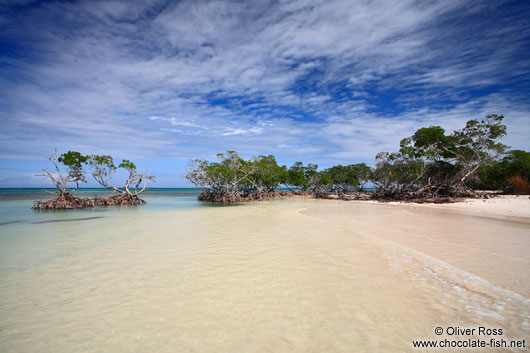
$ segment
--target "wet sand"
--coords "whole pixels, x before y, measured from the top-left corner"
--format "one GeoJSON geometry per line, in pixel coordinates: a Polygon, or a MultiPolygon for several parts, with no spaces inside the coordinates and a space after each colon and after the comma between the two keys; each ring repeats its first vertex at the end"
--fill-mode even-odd
{"type": "Polygon", "coordinates": [[[0,351],[5,352],[147,352],[342,352],[369,351],[390,352],[417,351],[412,348],[412,339],[437,339],[433,328],[453,326],[503,328],[505,339],[529,339],[530,325],[529,279],[528,264],[530,220],[520,216],[515,220],[483,217],[436,208],[297,198],[232,207],[211,207],[158,211],[127,210],[92,220],[33,224],[6,224],[2,228],[3,235],[18,234],[10,239],[10,251],[3,250],[0,283],[0,351]]]}
{"type": "Polygon", "coordinates": [[[530,299],[530,200],[527,196],[506,196],[487,200],[470,200],[449,204],[373,203],[370,207],[364,202],[353,202],[348,205],[332,202],[304,212],[314,217],[327,220],[337,226],[381,240],[385,240],[443,261],[460,269],[479,276],[502,288],[514,291],[530,299]]]}

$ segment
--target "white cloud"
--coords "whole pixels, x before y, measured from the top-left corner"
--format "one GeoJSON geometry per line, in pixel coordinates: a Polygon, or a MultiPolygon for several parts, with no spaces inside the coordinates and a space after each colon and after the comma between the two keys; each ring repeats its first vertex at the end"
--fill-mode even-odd
{"type": "Polygon", "coordinates": [[[300,159],[328,163],[362,160],[371,161],[377,152],[396,148],[398,141],[419,127],[434,124],[450,129],[460,128],[467,119],[483,117],[485,113],[505,113],[510,135],[507,143],[515,147],[529,149],[529,106],[524,96],[506,87],[484,92],[478,97],[468,90],[515,82],[529,76],[528,60],[514,60],[526,42],[512,39],[521,33],[521,22],[498,19],[499,27],[485,34],[473,30],[473,23],[457,22],[482,11],[494,11],[485,2],[463,3],[459,1],[376,1],[362,2],[305,0],[276,2],[188,1],[161,3],[93,1],[45,3],[28,10],[15,22],[2,18],[0,25],[7,36],[27,45],[27,56],[19,58],[4,57],[1,62],[10,64],[0,79],[0,92],[5,102],[0,117],[4,126],[0,136],[0,159],[39,158],[55,149],[75,148],[90,153],[110,153],[125,157],[143,156],[150,159],[210,157],[223,150],[235,149],[250,155],[274,153],[282,160],[300,159]],[[456,20],[456,25],[443,23],[456,20]]]}

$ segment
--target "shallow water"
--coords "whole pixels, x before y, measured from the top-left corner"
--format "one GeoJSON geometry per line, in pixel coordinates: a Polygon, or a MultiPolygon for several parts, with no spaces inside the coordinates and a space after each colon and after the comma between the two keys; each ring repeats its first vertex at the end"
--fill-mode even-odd
{"type": "MultiPolygon", "coordinates": [[[[0,188],[0,201],[21,200],[37,200],[52,199],[57,196],[55,195],[56,189],[50,188],[0,188]]],[[[200,190],[195,188],[147,188],[143,194],[142,192],[142,197],[147,197],[151,198],[156,197],[182,197],[197,196],[200,192],[200,190]]],[[[80,188],[76,190],[72,189],[70,190],[77,196],[83,198],[108,197],[116,193],[112,190],[101,188],[80,188]]]]}
{"type": "Polygon", "coordinates": [[[27,201],[0,202],[0,352],[294,352],[413,351],[412,339],[435,339],[434,327],[443,326],[504,328],[504,339],[529,339],[530,326],[529,279],[527,258],[530,224],[524,221],[514,222],[450,214],[439,211],[407,210],[394,206],[376,204],[300,199],[277,200],[233,207],[207,207],[191,198],[150,198],[147,206],[54,212],[31,212],[27,201]]]}

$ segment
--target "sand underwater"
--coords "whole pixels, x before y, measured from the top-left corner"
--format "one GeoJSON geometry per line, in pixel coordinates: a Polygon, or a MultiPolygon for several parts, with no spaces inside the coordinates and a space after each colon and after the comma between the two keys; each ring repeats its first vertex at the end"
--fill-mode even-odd
{"type": "MultiPolygon", "coordinates": [[[[415,351],[411,341],[419,339],[530,339],[530,216],[524,213],[496,215],[492,212],[481,214],[466,206],[432,207],[293,198],[229,207],[205,207],[192,197],[150,199],[147,206],[56,212],[32,212],[23,200],[0,202],[0,352],[6,352],[390,352],[415,351]],[[477,328],[481,326],[503,330],[502,336],[435,335],[435,327],[477,328]]],[[[492,352],[521,352],[528,348],[488,348],[492,352]]]]}

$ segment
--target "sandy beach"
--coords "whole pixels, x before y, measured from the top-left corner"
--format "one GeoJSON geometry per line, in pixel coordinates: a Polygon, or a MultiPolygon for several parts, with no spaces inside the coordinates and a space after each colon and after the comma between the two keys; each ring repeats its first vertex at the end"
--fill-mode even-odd
{"type": "Polygon", "coordinates": [[[365,1],[287,0],[274,1],[0,0],[0,353],[273,353],[530,352],[530,35],[530,1],[365,1]]]}
{"type": "MultiPolygon", "coordinates": [[[[2,352],[89,352],[110,351],[117,352],[174,351],[176,346],[180,352],[340,352],[364,351],[399,352],[415,351],[412,341],[424,339],[490,339],[495,337],[435,335],[435,327],[483,327],[504,329],[503,339],[530,339],[530,278],[528,256],[530,248],[528,198],[503,198],[442,205],[414,205],[291,198],[231,207],[200,207],[195,200],[186,201],[194,207],[166,208],[172,199],[155,198],[145,207],[41,214],[39,223],[23,221],[4,225],[0,257],[0,347],[2,352]]],[[[491,348],[492,352],[518,352],[523,350],[491,348]]]]}
{"type": "Polygon", "coordinates": [[[530,199],[528,195],[502,195],[487,199],[466,199],[460,202],[444,204],[423,204],[407,203],[391,202],[391,204],[399,204],[408,207],[428,208],[452,211],[465,213],[471,215],[481,216],[493,218],[510,218],[515,217],[530,218],[530,199]]]}

